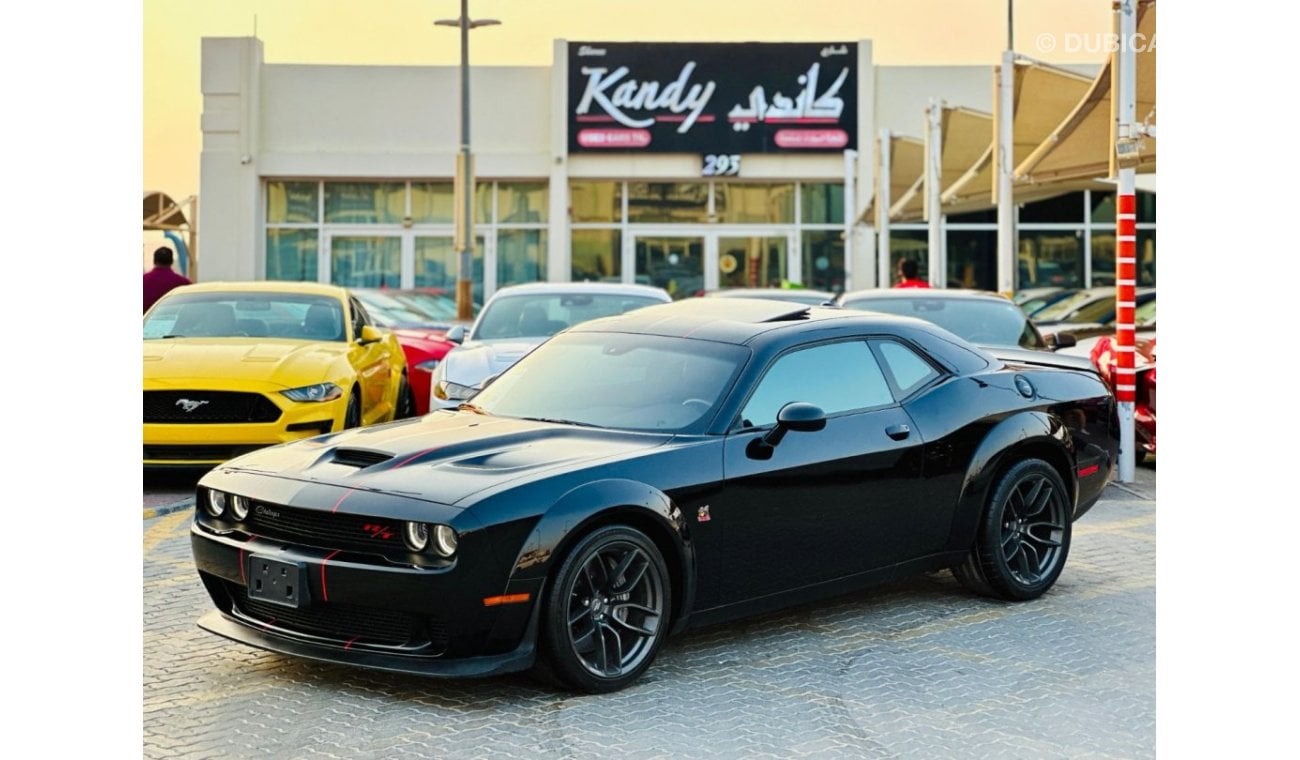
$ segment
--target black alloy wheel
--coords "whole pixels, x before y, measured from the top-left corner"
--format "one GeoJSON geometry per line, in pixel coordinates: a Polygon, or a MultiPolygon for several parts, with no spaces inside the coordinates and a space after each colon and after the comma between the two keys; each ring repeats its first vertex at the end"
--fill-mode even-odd
{"type": "Polygon", "coordinates": [[[354,387],[350,393],[345,413],[344,425],[344,429],[348,429],[360,427],[362,419],[359,389],[354,387]]]}
{"type": "Polygon", "coordinates": [[[649,667],[668,632],[671,586],[666,566],[657,546],[641,532],[623,525],[599,528],[579,541],[563,562],[548,592],[543,647],[547,667],[562,683],[593,694],[623,689],[649,667]]]}
{"type": "Polygon", "coordinates": [[[953,569],[955,575],[964,585],[981,594],[1014,601],[1034,599],[1046,592],[1057,580],[1065,564],[1071,537],[1070,503],[1065,485],[1057,471],[1041,459],[1030,459],[1017,463],[1001,476],[992,491],[980,524],[973,550],[964,562],[953,569]]]}
{"type": "Polygon", "coordinates": [[[408,382],[406,374],[404,372],[400,381],[398,393],[396,399],[394,418],[396,420],[404,419],[416,416],[415,400],[413,392],[408,382]]]}

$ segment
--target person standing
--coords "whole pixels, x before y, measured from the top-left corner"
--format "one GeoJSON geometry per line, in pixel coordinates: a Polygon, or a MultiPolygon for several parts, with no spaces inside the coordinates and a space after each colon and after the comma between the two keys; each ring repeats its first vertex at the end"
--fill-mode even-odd
{"type": "Polygon", "coordinates": [[[143,298],[144,312],[147,312],[152,305],[170,290],[182,285],[192,284],[191,280],[173,270],[173,253],[171,249],[164,246],[156,249],[153,256],[154,260],[154,268],[144,274],[143,287],[143,298]]]}
{"type": "Polygon", "coordinates": [[[928,281],[918,278],[918,266],[915,260],[905,258],[900,260],[898,270],[900,281],[894,286],[898,288],[929,288],[931,287],[928,281]]]}

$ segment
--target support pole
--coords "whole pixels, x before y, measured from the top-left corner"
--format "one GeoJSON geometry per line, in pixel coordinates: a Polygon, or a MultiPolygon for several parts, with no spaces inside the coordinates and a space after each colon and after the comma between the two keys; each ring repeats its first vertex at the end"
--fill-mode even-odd
{"type": "Polygon", "coordinates": [[[996,176],[997,188],[997,289],[1004,295],[1011,296],[1016,288],[1016,232],[1014,220],[1015,209],[1012,185],[1012,176],[1014,157],[1014,77],[1015,55],[1013,50],[1007,49],[1003,54],[998,79],[997,124],[998,134],[996,176]]]}
{"type": "Polygon", "coordinates": [[[474,179],[470,139],[469,41],[470,19],[468,9],[468,0],[461,0],[461,11],[459,20],[461,51],[460,69],[461,81],[461,102],[460,153],[455,180],[460,189],[459,196],[462,203],[456,231],[458,254],[458,276],[456,296],[458,320],[467,321],[473,318],[472,277],[472,266],[475,240],[473,219],[474,179]]]}
{"type": "MultiPolygon", "coordinates": [[[[844,204],[843,217],[844,225],[843,232],[844,280],[841,288],[847,292],[853,278],[853,232],[857,216],[856,181],[858,152],[854,150],[844,150],[844,204]]],[[[809,251],[801,251],[803,258],[809,256],[809,251]]],[[[807,288],[811,283],[802,281],[807,288]]]]}
{"type": "Polygon", "coordinates": [[[943,236],[941,204],[941,173],[943,101],[932,97],[927,112],[926,152],[924,189],[925,195],[925,215],[929,225],[928,240],[929,280],[933,288],[946,288],[947,281],[946,251],[943,236]]]}
{"type": "Polygon", "coordinates": [[[1135,464],[1135,331],[1136,243],[1135,161],[1137,157],[1136,104],[1136,54],[1133,46],[1136,30],[1136,1],[1124,0],[1115,5],[1119,38],[1118,50],[1114,54],[1113,70],[1117,125],[1114,149],[1118,168],[1118,192],[1116,222],[1116,352],[1115,388],[1118,405],[1120,429],[1119,480],[1124,483],[1133,483],[1135,464]]]}
{"type": "Polygon", "coordinates": [[[875,203],[877,235],[877,287],[889,287],[891,274],[890,208],[891,204],[892,149],[890,129],[884,128],[879,131],[878,142],[878,151],[879,163],[876,174],[876,199],[875,203]]]}

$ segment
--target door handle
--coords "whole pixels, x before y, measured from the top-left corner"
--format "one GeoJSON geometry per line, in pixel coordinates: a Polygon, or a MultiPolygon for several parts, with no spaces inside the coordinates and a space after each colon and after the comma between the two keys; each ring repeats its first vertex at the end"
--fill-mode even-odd
{"type": "Polygon", "coordinates": [[[886,428],[885,431],[890,438],[896,441],[900,441],[909,437],[910,433],[910,429],[908,425],[904,424],[897,424],[886,428]]]}

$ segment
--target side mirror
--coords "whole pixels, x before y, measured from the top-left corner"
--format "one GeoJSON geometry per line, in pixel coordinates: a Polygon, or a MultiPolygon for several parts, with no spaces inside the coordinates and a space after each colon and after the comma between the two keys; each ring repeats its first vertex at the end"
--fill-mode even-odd
{"type": "Polygon", "coordinates": [[[364,346],[381,341],[385,334],[377,327],[370,325],[366,325],[362,327],[360,336],[358,336],[357,343],[364,346]]]}
{"type": "Polygon", "coordinates": [[[762,460],[770,459],[775,448],[781,442],[788,431],[805,432],[815,432],[824,429],[826,425],[826,417],[824,411],[818,406],[805,402],[789,402],[778,411],[776,425],[763,437],[752,440],[747,448],[746,453],[750,458],[762,460]]]}
{"type": "Polygon", "coordinates": [[[445,333],[444,338],[447,341],[459,344],[463,343],[467,331],[465,325],[454,325],[445,333]]]}
{"type": "Polygon", "coordinates": [[[1076,346],[1077,342],[1076,336],[1072,333],[1066,332],[1064,333],[1058,333],[1054,334],[1048,338],[1048,343],[1052,350],[1056,350],[1076,346]]]}

